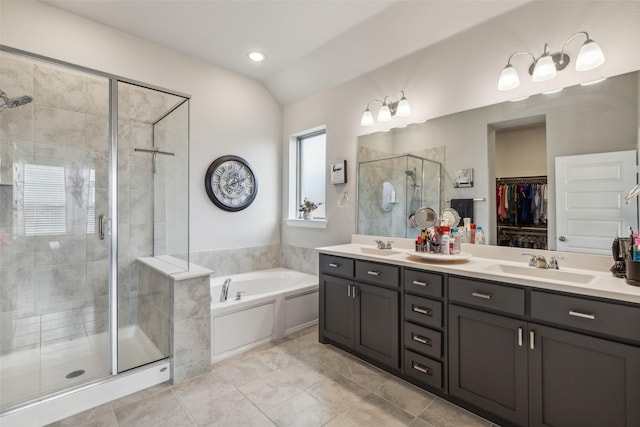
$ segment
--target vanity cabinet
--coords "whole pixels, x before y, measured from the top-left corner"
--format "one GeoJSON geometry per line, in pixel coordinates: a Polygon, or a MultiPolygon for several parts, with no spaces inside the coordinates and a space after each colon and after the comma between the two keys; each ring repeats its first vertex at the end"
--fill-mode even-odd
{"type": "Polygon", "coordinates": [[[527,425],[528,413],[528,384],[527,347],[524,341],[526,330],[526,321],[506,316],[511,315],[523,315],[525,311],[525,289],[506,286],[499,284],[449,276],[449,393],[454,396],[518,425],[527,425]],[[462,303],[468,307],[457,305],[462,303]]]}
{"type": "Polygon", "coordinates": [[[395,370],[399,369],[399,318],[400,314],[399,285],[400,268],[396,266],[338,257],[332,257],[320,254],[320,341],[336,344],[382,366],[395,370]],[[343,277],[333,275],[336,270],[343,277]],[[346,278],[350,271],[352,277],[346,278]]]}
{"type": "Polygon", "coordinates": [[[423,385],[445,391],[446,368],[444,348],[445,331],[444,312],[445,308],[444,299],[444,275],[412,269],[405,268],[403,284],[404,291],[403,354],[403,371],[406,376],[423,385]]]}
{"type": "Polygon", "coordinates": [[[640,426],[640,406],[633,401],[640,395],[640,348],[620,341],[636,340],[640,332],[636,321],[640,308],[619,304],[541,291],[530,291],[530,311],[526,308],[525,289],[494,283],[450,276],[449,283],[450,394],[517,425],[568,427],[577,426],[640,426]],[[624,316],[630,326],[617,322],[624,316]]]}

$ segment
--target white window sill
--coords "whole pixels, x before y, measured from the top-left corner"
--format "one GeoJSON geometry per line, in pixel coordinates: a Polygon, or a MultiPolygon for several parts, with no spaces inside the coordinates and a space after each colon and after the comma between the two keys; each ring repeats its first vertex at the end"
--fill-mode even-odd
{"type": "Polygon", "coordinates": [[[287,226],[292,227],[311,228],[322,229],[326,229],[328,222],[326,219],[311,219],[309,220],[299,219],[286,219],[284,220],[287,226]]]}

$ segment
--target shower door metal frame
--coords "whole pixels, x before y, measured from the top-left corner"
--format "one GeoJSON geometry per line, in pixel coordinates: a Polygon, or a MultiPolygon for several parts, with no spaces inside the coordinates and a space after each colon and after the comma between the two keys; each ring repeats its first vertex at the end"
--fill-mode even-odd
{"type": "MultiPolygon", "coordinates": [[[[118,155],[118,83],[125,83],[160,92],[166,94],[183,98],[187,101],[191,99],[191,95],[179,92],[90,68],[63,61],[0,44],[0,51],[23,57],[27,59],[40,61],[101,77],[109,80],[109,167],[109,215],[108,226],[110,238],[109,263],[109,321],[110,363],[111,377],[118,375],[118,279],[118,244],[117,240],[118,234],[117,228],[118,220],[118,199],[117,195],[118,185],[118,155]]],[[[77,388],[83,388],[90,384],[95,384],[105,381],[105,378],[78,385],[77,388]]],[[[69,388],[55,393],[53,395],[62,395],[70,393],[69,388]]],[[[24,407],[38,403],[25,402],[24,407]]],[[[188,142],[187,151],[189,157],[190,148],[188,142]]],[[[36,399],[42,401],[45,395],[36,399]]],[[[190,125],[188,138],[190,142],[190,125]]]]}

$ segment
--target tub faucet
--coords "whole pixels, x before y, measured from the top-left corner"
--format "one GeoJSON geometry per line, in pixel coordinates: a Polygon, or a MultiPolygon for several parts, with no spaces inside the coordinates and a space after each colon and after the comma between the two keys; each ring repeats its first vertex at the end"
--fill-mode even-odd
{"type": "Polygon", "coordinates": [[[229,286],[231,282],[231,278],[227,278],[224,283],[221,290],[220,298],[220,302],[223,302],[227,300],[229,286]]]}

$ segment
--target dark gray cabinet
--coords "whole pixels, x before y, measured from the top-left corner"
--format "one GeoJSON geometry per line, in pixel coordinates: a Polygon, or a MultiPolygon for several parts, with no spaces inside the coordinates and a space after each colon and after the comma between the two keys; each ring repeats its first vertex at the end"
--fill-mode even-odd
{"type": "Polygon", "coordinates": [[[403,374],[417,384],[426,386],[430,389],[446,390],[446,357],[444,344],[446,335],[445,328],[444,277],[439,274],[406,268],[404,272],[403,287],[404,291],[403,358],[403,374]]]}
{"type": "Polygon", "coordinates": [[[528,415],[528,382],[527,347],[524,341],[526,322],[469,308],[452,305],[449,308],[449,342],[450,346],[449,363],[449,390],[450,394],[498,416],[519,425],[527,425],[528,415]]]}
{"type": "Polygon", "coordinates": [[[625,427],[640,426],[640,405],[638,401],[640,394],[640,348],[533,323],[528,325],[532,340],[529,355],[530,377],[530,426],[579,427],[625,427]]]}
{"type": "Polygon", "coordinates": [[[343,275],[349,271],[355,276],[349,279],[324,273],[320,273],[320,342],[330,342],[351,350],[356,354],[385,367],[395,370],[399,369],[400,328],[399,329],[400,313],[399,291],[397,289],[399,278],[399,267],[356,260],[355,269],[348,267],[354,260],[331,258],[320,255],[321,271],[327,272],[336,269],[343,275]],[[360,278],[373,283],[364,283],[360,278]],[[333,268],[328,264],[339,265],[333,268]]]}
{"type": "MultiPolygon", "coordinates": [[[[465,279],[464,285],[450,292],[449,319],[449,356],[450,394],[514,424],[523,426],[584,427],[608,426],[623,427],[640,426],[640,406],[635,401],[640,394],[640,348],[615,341],[617,332],[620,338],[635,338],[638,330],[624,325],[613,329],[611,319],[618,318],[621,311],[633,319],[638,308],[612,303],[539,291],[531,291],[530,311],[524,305],[524,294],[519,298],[512,287],[478,281],[475,287],[472,280],[465,279]],[[590,336],[597,332],[611,334],[611,340],[590,336]],[[556,327],[536,323],[531,317],[555,323],[556,327]],[[561,329],[563,325],[569,328],[582,329],[584,334],[561,329]],[[515,318],[510,315],[529,311],[531,315],[515,318]],[[507,295],[514,304],[504,304],[507,295]],[[477,299],[470,297],[472,293],[481,296],[477,299]]],[[[450,279],[450,286],[457,282],[450,279]]]]}
{"type": "Polygon", "coordinates": [[[321,338],[323,337],[345,347],[352,348],[354,344],[355,319],[354,306],[354,302],[351,294],[353,282],[349,280],[322,274],[320,274],[320,313],[319,317],[321,338]]]}

